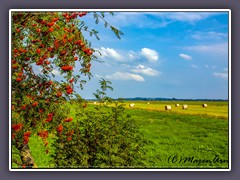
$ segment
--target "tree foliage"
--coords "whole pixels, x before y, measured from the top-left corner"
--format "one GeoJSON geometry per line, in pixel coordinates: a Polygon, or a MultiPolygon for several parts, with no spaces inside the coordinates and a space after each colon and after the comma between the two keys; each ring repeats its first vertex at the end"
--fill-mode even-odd
{"type": "MultiPolygon", "coordinates": [[[[92,61],[97,60],[95,54],[96,50],[91,47],[91,43],[84,37],[83,32],[88,32],[90,36],[94,36],[99,40],[98,31],[87,27],[81,17],[92,14],[96,23],[103,22],[105,27],[108,28],[119,38],[124,34],[108,23],[105,19],[106,13],[102,12],[12,12],[11,17],[11,64],[12,86],[11,106],[12,110],[12,124],[11,131],[13,148],[18,150],[21,155],[21,162],[12,159],[23,167],[32,168],[36,165],[31,155],[28,143],[31,136],[39,136],[43,141],[46,148],[46,153],[48,153],[48,144],[47,139],[51,133],[59,137],[56,141],[55,147],[59,148],[55,151],[62,155],[54,154],[56,165],[69,165],[68,160],[72,159],[70,165],[81,162],[80,164],[84,166],[103,166],[97,162],[101,159],[105,159],[105,153],[110,153],[107,165],[113,165],[115,161],[121,164],[132,161],[125,159],[135,157],[122,157],[131,155],[127,153],[120,157],[123,159],[114,160],[117,150],[124,149],[123,147],[134,148],[129,146],[130,141],[122,144],[123,138],[119,136],[125,128],[129,134],[129,140],[131,135],[135,130],[134,125],[129,124],[131,120],[127,117],[120,115],[122,111],[121,107],[117,106],[112,109],[112,113],[108,114],[100,111],[98,114],[90,112],[83,115],[79,111],[77,117],[80,119],[72,122],[73,118],[69,117],[70,107],[64,104],[73,99],[79,102],[82,108],[86,108],[87,103],[80,95],[75,92],[76,87],[82,87],[86,82],[83,77],[92,78],[91,69],[92,61]],[[70,147],[80,146],[77,152],[76,149],[61,150],[61,146],[65,146],[70,147]],[[55,77],[57,72],[64,79],[58,82],[55,77]],[[111,135],[112,142],[105,142],[104,139],[111,135]],[[104,154],[95,154],[99,150],[104,154]],[[69,153],[74,155],[69,158],[69,153]],[[64,160],[66,164],[63,163],[60,159],[64,160]],[[116,140],[119,143],[112,143],[116,140]],[[97,132],[98,127],[101,132],[97,132]],[[75,159],[72,157],[82,157],[75,159]],[[77,75],[72,72],[78,72],[77,75]]],[[[100,83],[102,91],[98,90],[94,95],[103,103],[111,99],[106,97],[106,90],[111,88],[109,81],[102,80],[100,83]]]]}

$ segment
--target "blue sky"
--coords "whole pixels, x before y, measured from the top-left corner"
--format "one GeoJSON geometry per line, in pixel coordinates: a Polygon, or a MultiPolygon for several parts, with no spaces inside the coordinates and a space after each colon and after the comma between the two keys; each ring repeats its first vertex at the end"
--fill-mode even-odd
{"type": "Polygon", "coordinates": [[[84,86],[84,90],[76,90],[85,98],[93,98],[92,93],[99,87],[98,82],[101,77],[111,81],[114,91],[108,91],[108,95],[114,98],[141,97],[191,98],[195,99],[199,98],[216,99],[228,99],[228,13],[224,12],[115,12],[114,16],[106,15],[106,20],[112,25],[121,30],[124,34],[121,40],[117,39],[115,35],[111,32],[109,28],[104,28],[103,22],[95,26],[91,13],[82,18],[89,27],[99,31],[100,41],[93,37],[89,37],[93,48],[98,49],[103,55],[96,54],[99,60],[103,60],[103,63],[95,62],[92,63],[92,73],[94,77],[84,86]]]}

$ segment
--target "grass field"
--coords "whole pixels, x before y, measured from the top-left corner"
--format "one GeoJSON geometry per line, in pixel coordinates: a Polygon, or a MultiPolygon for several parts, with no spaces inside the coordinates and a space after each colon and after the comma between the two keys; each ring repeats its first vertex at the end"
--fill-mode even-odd
{"type": "MultiPolygon", "coordinates": [[[[134,102],[126,102],[126,112],[130,114],[135,119],[146,139],[150,140],[152,143],[146,145],[147,156],[148,158],[145,162],[149,168],[228,168],[228,102],[204,102],[208,104],[208,106],[204,108],[201,106],[203,102],[177,102],[180,106],[180,107],[175,107],[175,102],[170,101],[166,102],[154,102],[138,101],[134,102]],[[188,104],[189,109],[185,110],[181,108],[182,104],[188,104]],[[172,105],[172,110],[164,110],[165,105],[172,105]],[[135,103],[135,107],[131,109],[127,106],[131,103],[135,103]]],[[[50,156],[45,154],[45,150],[41,145],[40,139],[37,137],[32,137],[29,144],[34,158],[39,168],[47,168],[52,166],[50,162],[50,156]]],[[[92,103],[90,103],[86,110],[93,107],[92,103]]],[[[74,105],[71,114],[74,118],[74,105]]],[[[49,139],[50,145],[51,143],[51,139],[49,139]]],[[[52,151],[50,147],[50,153],[52,151]]]]}

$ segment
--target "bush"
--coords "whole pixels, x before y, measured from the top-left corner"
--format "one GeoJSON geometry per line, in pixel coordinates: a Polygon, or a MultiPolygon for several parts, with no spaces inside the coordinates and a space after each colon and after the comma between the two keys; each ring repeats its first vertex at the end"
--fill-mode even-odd
{"type": "Polygon", "coordinates": [[[55,154],[52,155],[57,168],[129,168],[144,167],[144,163],[145,155],[144,146],[146,142],[137,125],[134,119],[130,115],[125,113],[123,105],[119,101],[115,101],[105,96],[105,90],[102,86],[102,91],[97,90],[97,95],[101,94],[99,101],[103,103],[93,108],[89,107],[88,109],[78,108],[76,110],[76,120],[71,123],[64,126],[62,131],[58,135],[54,142],[55,154]],[[105,106],[106,99],[114,105],[112,106],[105,106]]]}

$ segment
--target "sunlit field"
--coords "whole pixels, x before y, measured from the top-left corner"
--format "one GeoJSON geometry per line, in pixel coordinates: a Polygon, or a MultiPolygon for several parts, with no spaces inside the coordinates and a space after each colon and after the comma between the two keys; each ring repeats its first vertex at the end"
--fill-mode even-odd
{"type": "Polygon", "coordinates": [[[194,115],[205,115],[212,116],[220,118],[228,118],[228,102],[226,101],[126,101],[125,104],[126,104],[125,108],[130,108],[129,105],[130,104],[134,103],[134,109],[144,109],[150,111],[158,111],[163,112],[163,111],[171,113],[189,114],[194,115]],[[169,105],[171,106],[171,110],[165,110],[165,105],[169,105]],[[183,109],[181,105],[187,105],[188,107],[187,109],[183,109]],[[202,107],[202,104],[207,104],[207,107],[202,107]],[[174,105],[179,104],[178,108],[174,105]]]}

